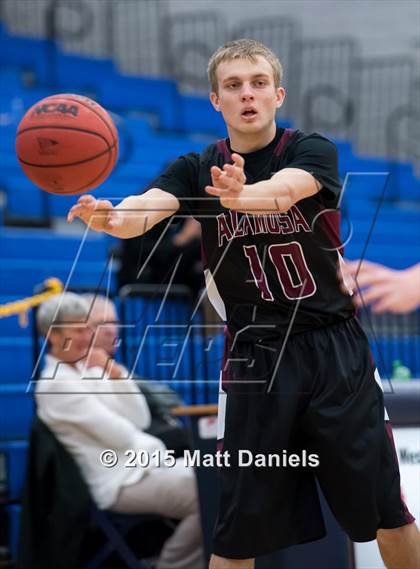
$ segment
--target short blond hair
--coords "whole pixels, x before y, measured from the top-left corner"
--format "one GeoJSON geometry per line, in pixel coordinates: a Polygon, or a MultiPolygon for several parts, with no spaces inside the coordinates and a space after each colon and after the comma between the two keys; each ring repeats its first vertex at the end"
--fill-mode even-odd
{"type": "Polygon", "coordinates": [[[221,62],[230,61],[237,59],[246,59],[254,63],[259,55],[265,58],[270,64],[273,70],[274,83],[276,87],[280,86],[283,74],[283,68],[277,56],[267,47],[263,44],[255,40],[243,38],[229,42],[217,49],[215,53],[210,58],[207,71],[212,92],[218,92],[218,85],[216,71],[221,62]]]}

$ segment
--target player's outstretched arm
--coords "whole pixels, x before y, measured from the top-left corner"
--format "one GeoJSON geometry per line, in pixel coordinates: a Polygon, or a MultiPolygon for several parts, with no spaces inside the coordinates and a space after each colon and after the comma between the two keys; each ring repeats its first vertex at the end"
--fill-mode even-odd
{"type": "Polygon", "coordinates": [[[178,199],[174,196],[157,188],[153,188],[141,195],[128,197],[114,207],[110,201],[97,199],[90,195],[84,195],[80,197],[75,205],[69,210],[67,219],[70,224],[77,216],[94,231],[103,232],[118,238],[130,238],[142,235],[162,220],[176,213],[180,206],[178,199]]]}
{"type": "Polygon", "coordinates": [[[297,168],[286,168],[273,175],[270,179],[247,185],[244,170],[244,158],[237,154],[232,154],[233,164],[225,164],[222,170],[216,166],[211,167],[212,186],[206,186],[206,192],[211,195],[220,198],[220,202],[224,207],[245,213],[256,214],[282,213],[288,210],[293,204],[318,192],[321,188],[321,184],[312,175],[305,171],[297,168]]]}

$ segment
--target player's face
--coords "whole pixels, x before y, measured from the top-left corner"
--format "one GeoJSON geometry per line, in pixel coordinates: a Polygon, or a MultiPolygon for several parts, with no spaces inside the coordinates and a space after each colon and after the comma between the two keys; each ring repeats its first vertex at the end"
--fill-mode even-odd
{"type": "Polygon", "coordinates": [[[49,335],[49,341],[51,345],[51,353],[61,361],[67,363],[74,363],[84,358],[88,353],[92,338],[92,329],[82,320],[79,324],[76,320],[74,323],[61,326],[56,325],[49,335]]]}
{"type": "Polygon", "coordinates": [[[210,95],[211,101],[216,110],[221,112],[226,123],[232,143],[232,137],[238,138],[250,135],[260,135],[266,131],[275,132],[275,113],[284,100],[285,92],[283,88],[276,88],[274,83],[273,70],[269,62],[263,56],[256,56],[255,63],[245,59],[237,59],[221,63],[217,68],[218,92],[210,95]]]}

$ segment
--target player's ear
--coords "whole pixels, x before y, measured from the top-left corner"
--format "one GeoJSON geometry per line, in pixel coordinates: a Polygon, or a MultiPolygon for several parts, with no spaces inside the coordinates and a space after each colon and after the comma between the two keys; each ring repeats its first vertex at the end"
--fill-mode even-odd
{"type": "Polygon", "coordinates": [[[216,111],[219,112],[220,112],[220,107],[218,94],[212,91],[210,94],[210,99],[211,103],[216,111]]]}
{"type": "Polygon", "coordinates": [[[277,108],[280,108],[282,105],[284,101],[286,94],[285,89],[282,87],[280,87],[276,89],[276,104],[277,108]]]}

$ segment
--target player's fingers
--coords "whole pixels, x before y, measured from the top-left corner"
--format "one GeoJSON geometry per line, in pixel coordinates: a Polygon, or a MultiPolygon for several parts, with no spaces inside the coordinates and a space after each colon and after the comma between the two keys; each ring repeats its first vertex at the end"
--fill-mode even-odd
{"type": "Polygon", "coordinates": [[[233,153],[232,155],[232,159],[235,165],[236,166],[241,169],[245,168],[244,167],[245,162],[244,158],[240,155],[236,153],[233,153]]]}
{"type": "Polygon", "coordinates": [[[230,191],[226,189],[213,186],[207,186],[206,185],[205,190],[207,193],[216,197],[222,198],[237,198],[237,193],[233,192],[230,191]]]}
{"type": "Polygon", "coordinates": [[[348,272],[354,276],[362,274],[368,274],[375,270],[383,268],[375,263],[365,260],[358,259],[353,261],[345,261],[348,272]]]}
{"type": "Polygon", "coordinates": [[[360,259],[351,260],[345,259],[346,265],[350,268],[357,268],[360,266],[366,266],[364,267],[371,266],[380,266],[377,264],[372,262],[365,259],[362,259],[358,258],[360,259]]]}
{"type": "Polygon", "coordinates": [[[213,186],[222,189],[227,189],[228,187],[228,180],[229,178],[224,171],[220,176],[216,177],[212,176],[212,180],[213,186]]]}
{"type": "Polygon", "coordinates": [[[216,166],[212,166],[210,170],[212,176],[215,176],[216,178],[223,174],[223,172],[220,168],[216,166]]]}
{"type": "Polygon", "coordinates": [[[94,203],[95,205],[96,200],[93,196],[89,195],[83,195],[78,198],[76,203],[70,209],[68,213],[67,220],[71,223],[75,217],[80,217],[82,212],[86,211],[86,208],[94,208],[94,203]]]}
{"type": "Polygon", "coordinates": [[[67,220],[71,223],[75,217],[78,217],[88,225],[93,218],[103,216],[104,212],[112,209],[112,203],[108,200],[97,200],[91,196],[82,196],[83,199],[79,198],[78,202],[68,212],[67,220]]]}
{"type": "Polygon", "coordinates": [[[88,215],[95,211],[98,201],[91,196],[83,196],[84,199],[79,198],[78,202],[70,209],[80,217],[81,214],[85,214],[88,215]]]}
{"type": "Polygon", "coordinates": [[[242,185],[237,179],[232,177],[226,176],[223,180],[224,187],[228,190],[234,192],[238,192],[242,191],[243,187],[243,183],[242,185]]]}
{"type": "Polygon", "coordinates": [[[113,213],[113,208],[111,203],[107,200],[97,200],[93,209],[91,209],[87,212],[84,220],[92,229],[97,230],[100,228],[106,227],[108,224],[108,220],[112,217],[113,213]]]}
{"type": "Polygon", "coordinates": [[[389,275],[393,271],[386,267],[372,262],[363,261],[356,273],[357,278],[370,279],[374,281],[380,280],[389,275]]]}
{"type": "Polygon", "coordinates": [[[110,229],[118,227],[121,227],[123,223],[123,218],[122,213],[116,210],[112,210],[108,215],[105,223],[106,227],[110,229]]]}
{"type": "Polygon", "coordinates": [[[206,186],[205,189],[206,193],[207,193],[215,197],[217,197],[221,199],[228,199],[237,200],[238,198],[238,193],[236,192],[223,189],[212,186],[206,186]]]}
{"type": "Polygon", "coordinates": [[[218,188],[214,186],[206,186],[205,189],[206,193],[216,197],[220,197],[226,194],[226,190],[218,188]]]}
{"type": "Polygon", "coordinates": [[[376,313],[389,312],[394,312],[399,313],[402,311],[396,305],[396,300],[392,294],[390,294],[381,298],[378,302],[374,304],[372,308],[372,312],[376,313]]]}
{"type": "Polygon", "coordinates": [[[72,222],[75,218],[76,217],[83,218],[81,217],[89,211],[90,210],[86,207],[87,206],[75,204],[69,211],[67,217],[68,222],[72,222]]]}
{"type": "Polygon", "coordinates": [[[361,271],[357,274],[356,278],[358,286],[361,288],[368,286],[380,285],[381,283],[385,283],[389,280],[386,273],[379,269],[374,269],[371,271],[361,271]]]}
{"type": "Polygon", "coordinates": [[[219,188],[222,189],[227,190],[231,190],[232,188],[232,183],[237,183],[236,181],[225,173],[224,174],[224,175],[219,178],[214,185],[219,188]]]}
{"type": "Polygon", "coordinates": [[[368,305],[371,304],[385,296],[390,292],[389,286],[387,284],[383,285],[378,285],[372,286],[367,289],[361,291],[356,298],[356,302],[360,305],[364,304],[368,305]]]}
{"type": "Polygon", "coordinates": [[[346,259],[345,263],[346,271],[354,277],[359,270],[361,265],[359,260],[351,261],[347,261],[346,259]]]}
{"type": "Polygon", "coordinates": [[[225,181],[227,177],[226,172],[225,172],[216,166],[215,166],[211,168],[211,176],[213,187],[226,188],[225,181]]]}
{"type": "Polygon", "coordinates": [[[95,209],[99,211],[102,210],[106,210],[113,209],[112,203],[108,200],[98,200],[96,204],[95,209]]]}
{"type": "Polygon", "coordinates": [[[246,180],[245,175],[242,169],[230,164],[225,164],[223,168],[227,175],[236,179],[243,184],[246,180]]]}
{"type": "Polygon", "coordinates": [[[360,260],[355,261],[355,263],[359,263],[361,267],[361,270],[367,270],[378,269],[383,268],[383,266],[377,263],[371,261],[365,260],[367,259],[362,260],[358,259],[360,260]]]}
{"type": "Polygon", "coordinates": [[[82,195],[78,200],[76,205],[93,206],[96,202],[98,200],[91,195],[82,195]]]}
{"type": "Polygon", "coordinates": [[[67,221],[68,223],[72,223],[76,214],[76,210],[75,206],[72,206],[68,212],[67,217],[67,221]]]}

